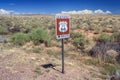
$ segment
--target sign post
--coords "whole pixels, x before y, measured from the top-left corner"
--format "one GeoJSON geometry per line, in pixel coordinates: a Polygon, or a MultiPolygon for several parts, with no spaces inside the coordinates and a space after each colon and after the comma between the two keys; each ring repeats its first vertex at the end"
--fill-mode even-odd
{"type": "Polygon", "coordinates": [[[55,16],[56,24],[56,38],[58,39],[62,39],[62,72],[64,75],[64,38],[69,38],[70,36],[70,17],[71,16],[62,14],[58,14],[55,16]]]}
{"type": "Polygon", "coordinates": [[[64,39],[62,39],[62,73],[64,73],[64,39]]]}

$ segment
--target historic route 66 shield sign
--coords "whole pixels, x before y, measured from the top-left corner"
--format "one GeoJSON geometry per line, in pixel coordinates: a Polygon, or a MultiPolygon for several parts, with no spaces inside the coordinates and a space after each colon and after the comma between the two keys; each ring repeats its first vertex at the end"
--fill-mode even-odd
{"type": "Polygon", "coordinates": [[[57,14],[55,18],[56,20],[56,38],[59,39],[69,38],[70,36],[70,16],[69,15],[57,14]]]}

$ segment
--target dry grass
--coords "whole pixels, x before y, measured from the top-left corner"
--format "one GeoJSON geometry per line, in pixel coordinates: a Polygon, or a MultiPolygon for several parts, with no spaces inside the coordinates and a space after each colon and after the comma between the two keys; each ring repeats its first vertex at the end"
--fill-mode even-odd
{"type": "Polygon", "coordinates": [[[4,27],[8,29],[7,33],[3,35],[7,36],[8,42],[4,46],[0,45],[0,79],[3,80],[105,80],[110,78],[106,75],[113,73],[116,69],[120,69],[118,63],[112,64],[114,63],[108,63],[93,57],[88,56],[88,52],[95,46],[97,42],[93,39],[97,38],[103,33],[110,35],[114,34],[114,32],[119,32],[120,30],[120,15],[71,15],[71,32],[76,33],[80,33],[84,35],[84,39],[89,41],[89,45],[85,43],[84,48],[82,53],[80,50],[76,50],[76,46],[75,46],[70,42],[74,39],[70,38],[65,40],[65,75],[61,74],[61,41],[55,39],[55,20],[53,15],[22,15],[20,16],[0,16],[1,22],[3,23],[0,23],[0,27],[4,27]],[[14,46],[9,42],[9,38],[10,38],[12,34],[16,34],[17,32],[28,33],[34,29],[39,27],[41,27],[47,31],[52,36],[51,41],[51,46],[47,47],[42,43],[38,45],[36,45],[31,41],[24,44],[26,45],[20,46],[14,46]],[[55,65],[54,69],[51,68],[45,69],[40,65],[51,63],[55,65]],[[10,46],[8,49],[8,45],[10,46]]]}

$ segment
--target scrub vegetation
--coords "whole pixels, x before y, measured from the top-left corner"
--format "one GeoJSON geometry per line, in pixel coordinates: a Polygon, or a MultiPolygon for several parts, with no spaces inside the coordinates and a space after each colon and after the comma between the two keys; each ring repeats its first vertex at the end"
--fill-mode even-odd
{"type": "Polygon", "coordinates": [[[65,67],[66,67],[64,76],[60,73],[61,67],[61,40],[57,40],[55,36],[55,20],[54,15],[19,15],[13,16],[0,16],[0,80],[24,80],[37,80],[110,80],[108,79],[113,78],[116,80],[120,80],[120,15],[71,15],[70,24],[70,38],[64,40],[65,52],[65,67]],[[41,66],[41,65],[46,64],[48,63],[55,65],[53,66],[55,67],[46,68],[46,69],[41,66]],[[18,79],[16,79],[20,77],[22,78],[18,79]]]}

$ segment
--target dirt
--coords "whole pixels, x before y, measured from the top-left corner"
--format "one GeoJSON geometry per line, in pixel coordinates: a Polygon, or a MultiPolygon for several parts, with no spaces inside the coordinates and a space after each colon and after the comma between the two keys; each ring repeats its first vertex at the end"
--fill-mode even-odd
{"type": "MultiPolygon", "coordinates": [[[[50,56],[43,52],[39,53],[35,53],[27,52],[23,49],[21,48],[13,48],[2,51],[4,52],[0,58],[0,80],[102,80],[101,78],[101,74],[97,74],[99,73],[99,69],[96,67],[92,66],[88,66],[83,63],[79,60],[79,61],[76,59],[72,59],[65,57],[65,72],[63,75],[61,72],[61,59],[57,59],[56,57],[50,56]],[[48,64],[48,62],[56,66],[52,68],[51,67],[47,68],[44,68],[40,65],[47,64],[48,64]]],[[[58,49],[56,48],[55,48],[53,49],[58,49]]]]}

